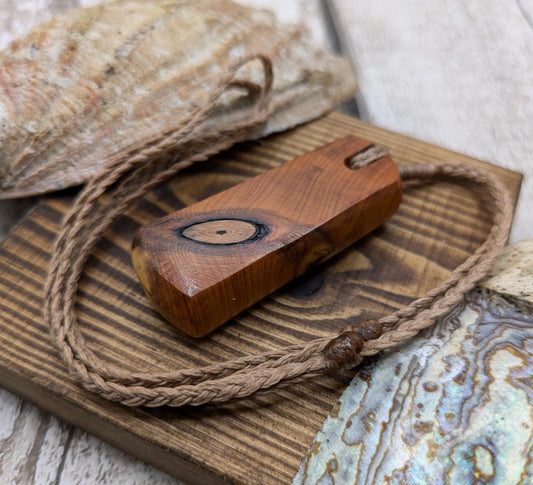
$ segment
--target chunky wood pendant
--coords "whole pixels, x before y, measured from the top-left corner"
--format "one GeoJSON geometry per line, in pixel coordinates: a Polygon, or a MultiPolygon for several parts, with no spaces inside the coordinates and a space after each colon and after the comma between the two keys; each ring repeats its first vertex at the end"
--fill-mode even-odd
{"type": "Polygon", "coordinates": [[[143,227],[137,233],[133,242],[133,263],[144,289],[157,310],[169,321],[191,336],[202,337],[273,291],[344,249],[386,221],[397,209],[401,200],[400,176],[393,160],[388,156],[384,156],[361,168],[351,169],[350,162],[356,154],[363,154],[372,146],[372,142],[353,136],[348,136],[291,160],[283,165],[143,227]]]}

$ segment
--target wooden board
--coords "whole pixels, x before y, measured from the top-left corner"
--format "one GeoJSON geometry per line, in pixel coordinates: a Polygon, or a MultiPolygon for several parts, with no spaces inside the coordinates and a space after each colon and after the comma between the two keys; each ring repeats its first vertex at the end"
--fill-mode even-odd
{"type": "MultiPolygon", "coordinates": [[[[337,112],[316,122],[263,141],[247,143],[195,167],[149,194],[133,211],[119,220],[101,241],[88,264],[79,297],[79,312],[82,330],[91,348],[104,360],[128,369],[147,370],[195,366],[273,349],[333,333],[344,326],[372,316],[378,316],[402,306],[439,282],[481,242],[489,226],[479,199],[465,188],[445,184],[408,190],[399,211],[390,222],[307,277],[280,290],[201,341],[186,336],[158,317],[146,300],[131,264],[129,250],[133,234],[140,225],[204,198],[329,141],[351,133],[388,146],[397,162],[461,161],[484,165],[478,161],[370,126],[337,112]]],[[[32,401],[68,421],[190,483],[218,483],[225,479],[237,483],[287,483],[294,476],[305,451],[346,384],[327,376],[272,393],[216,407],[173,409],[130,409],[108,402],[79,388],[67,373],[49,342],[46,328],[41,317],[42,291],[51,245],[61,218],[73,199],[67,194],[43,202],[15,230],[0,249],[0,385],[32,401]]],[[[516,173],[485,165],[500,176],[516,201],[520,177],[516,173]]]]}

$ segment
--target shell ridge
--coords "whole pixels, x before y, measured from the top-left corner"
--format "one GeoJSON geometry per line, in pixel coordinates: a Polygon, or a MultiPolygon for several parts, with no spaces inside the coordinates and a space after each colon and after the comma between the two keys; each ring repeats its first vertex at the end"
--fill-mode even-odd
{"type": "MultiPolygon", "coordinates": [[[[33,32],[15,42],[0,55],[0,198],[34,194],[83,183],[106,163],[139,150],[148,144],[165,136],[190,112],[205,103],[232,60],[247,54],[263,53],[273,58],[274,80],[272,99],[276,109],[268,123],[253,136],[258,136],[292,127],[322,114],[355,91],[355,82],[346,78],[349,74],[348,64],[329,54],[309,49],[302,28],[280,25],[271,12],[240,6],[229,0],[162,0],[150,2],[139,0],[115,0],[105,4],[70,12],[36,28],[33,32]],[[10,88],[11,102],[5,90],[10,88]]],[[[241,123],[247,115],[253,93],[241,88],[226,91],[200,128],[210,130],[241,123]]],[[[260,86],[262,71],[258,63],[250,62],[238,71],[234,85],[260,86]]]]}
{"type": "MultiPolygon", "coordinates": [[[[69,116],[73,123],[61,123],[62,119],[56,120],[56,111],[59,103],[63,102],[68,105],[72,105],[71,98],[56,96],[62,91],[60,83],[47,81],[47,85],[54,87],[48,102],[44,107],[43,112],[39,113],[39,123],[42,128],[32,137],[31,133],[27,133],[19,142],[19,154],[14,159],[10,169],[5,175],[6,182],[24,177],[27,170],[32,168],[32,164],[41,154],[45,152],[56,142],[66,135],[71,128],[83,115],[83,111],[79,113],[72,112],[82,116],[69,116]]],[[[55,48],[54,56],[63,61],[60,72],[55,64],[50,66],[53,76],[48,73],[48,78],[62,74],[68,74],[65,70],[65,66],[69,58],[73,58],[77,47],[69,36],[63,37],[61,28],[57,31],[50,29],[50,35],[42,39],[41,50],[46,51],[46,41],[60,42],[55,48]]],[[[62,20],[69,23],[65,26],[69,33],[85,31],[86,20],[67,13],[62,20]]],[[[100,16],[104,9],[93,8],[100,16]]],[[[43,166],[36,177],[49,166],[43,166]]],[[[51,21],[52,26],[58,25],[58,21],[51,21]]],[[[23,51],[22,44],[16,50],[23,51]]],[[[81,99],[78,95],[72,99],[81,99]]],[[[99,19],[93,17],[93,22],[99,19]]]]}

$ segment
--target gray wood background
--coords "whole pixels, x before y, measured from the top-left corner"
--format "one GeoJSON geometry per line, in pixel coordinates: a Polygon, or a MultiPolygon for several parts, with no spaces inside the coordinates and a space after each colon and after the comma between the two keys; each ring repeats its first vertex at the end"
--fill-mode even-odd
{"type": "MultiPolygon", "coordinates": [[[[360,85],[356,109],[354,103],[346,108],[374,124],[522,172],[525,178],[511,239],[515,241],[533,236],[533,66],[533,0],[484,0],[433,2],[422,0],[322,0],[245,0],[244,3],[275,9],[281,20],[308,24],[314,42],[336,49],[352,60],[357,69],[360,85]]],[[[0,483],[37,484],[176,484],[177,480],[125,454],[44,412],[4,390],[0,390],[0,483]]],[[[95,4],[98,0],[0,0],[0,49],[38,23],[75,6],[95,4]]],[[[0,238],[34,204],[34,200],[0,201],[0,238]]]]}

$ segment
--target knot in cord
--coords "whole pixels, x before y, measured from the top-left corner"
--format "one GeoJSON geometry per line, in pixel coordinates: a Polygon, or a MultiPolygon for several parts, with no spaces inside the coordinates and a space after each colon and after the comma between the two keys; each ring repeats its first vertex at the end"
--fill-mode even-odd
{"type": "Polygon", "coordinates": [[[328,343],[324,350],[324,355],[326,362],[326,372],[331,373],[353,367],[357,365],[362,361],[363,357],[359,354],[362,349],[365,342],[366,341],[378,338],[383,333],[382,324],[376,320],[367,320],[360,323],[358,326],[348,327],[328,343]]]}

